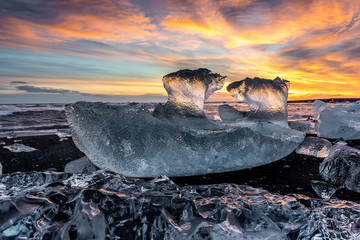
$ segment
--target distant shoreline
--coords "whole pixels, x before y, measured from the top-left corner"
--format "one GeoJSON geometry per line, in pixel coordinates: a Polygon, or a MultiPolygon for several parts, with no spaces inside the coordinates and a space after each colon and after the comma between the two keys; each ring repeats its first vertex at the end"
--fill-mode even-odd
{"type": "MultiPolygon", "coordinates": [[[[317,100],[320,100],[327,103],[330,102],[348,102],[346,101],[353,102],[360,101],[360,98],[331,98],[327,99],[316,99],[296,100],[289,100],[288,103],[309,103],[313,102],[317,100]]],[[[62,105],[73,104],[71,103],[0,103],[0,105],[12,105],[31,104],[40,104],[38,105],[45,104],[58,104],[62,105]]],[[[107,103],[125,103],[123,104],[130,103],[137,103],[141,104],[148,103],[152,104],[161,103],[166,103],[166,101],[148,102],[142,102],[130,101],[128,102],[104,102],[107,103]]],[[[205,103],[238,103],[241,101],[205,101],[205,103]]]]}

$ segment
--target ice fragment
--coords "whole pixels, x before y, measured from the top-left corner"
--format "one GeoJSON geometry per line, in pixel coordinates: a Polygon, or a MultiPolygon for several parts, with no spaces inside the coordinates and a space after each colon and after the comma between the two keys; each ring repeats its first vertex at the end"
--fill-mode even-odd
{"type": "Polygon", "coordinates": [[[3,146],[3,148],[5,148],[11,151],[12,152],[18,153],[19,152],[30,152],[38,150],[36,149],[22,144],[16,143],[14,143],[14,144],[6,146],[3,146]]]}
{"type": "Polygon", "coordinates": [[[339,108],[331,108],[325,103],[319,100],[316,100],[313,105],[314,117],[317,121],[316,126],[318,132],[318,136],[332,139],[341,138],[345,140],[356,139],[360,139],[360,113],[348,112],[339,108]]]}
{"type": "Polygon", "coordinates": [[[309,183],[311,183],[311,186],[318,196],[324,199],[330,199],[335,192],[342,187],[326,182],[315,180],[313,180],[309,183]]]}
{"type": "Polygon", "coordinates": [[[305,139],[299,146],[296,150],[296,153],[305,155],[312,156],[320,158],[324,158],[328,156],[330,152],[332,145],[328,140],[321,138],[308,136],[305,139]]]}
{"type": "Polygon", "coordinates": [[[337,144],[331,148],[330,153],[324,160],[321,164],[319,168],[320,173],[324,180],[337,185],[342,185],[348,189],[358,192],[360,192],[360,150],[356,149],[340,143],[341,144],[337,144]]]}

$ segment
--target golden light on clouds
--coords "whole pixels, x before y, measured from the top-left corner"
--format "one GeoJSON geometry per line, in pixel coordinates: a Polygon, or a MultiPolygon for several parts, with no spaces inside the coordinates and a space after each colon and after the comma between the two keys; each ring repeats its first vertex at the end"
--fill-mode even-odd
{"type": "MultiPolygon", "coordinates": [[[[276,0],[212,1],[208,0],[190,1],[172,0],[154,1],[66,0],[62,1],[42,0],[33,3],[21,4],[19,0],[14,0],[0,6],[2,13],[0,17],[0,61],[4,63],[0,69],[0,92],[18,94],[22,88],[7,85],[14,79],[21,80],[41,91],[42,88],[66,89],[73,92],[110,95],[166,95],[161,80],[163,75],[184,68],[194,69],[204,67],[228,76],[228,83],[248,77],[274,78],[278,76],[291,81],[290,99],[302,99],[336,97],[359,97],[360,89],[360,24],[360,1],[346,0],[306,0],[290,1],[276,0]]],[[[225,87],[214,98],[220,100],[227,98],[225,87]]]]}

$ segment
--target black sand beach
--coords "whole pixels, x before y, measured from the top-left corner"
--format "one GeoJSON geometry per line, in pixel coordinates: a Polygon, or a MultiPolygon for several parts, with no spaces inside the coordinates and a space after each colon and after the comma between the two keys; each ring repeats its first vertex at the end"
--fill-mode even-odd
{"type": "MultiPolygon", "coordinates": [[[[323,180],[318,172],[319,166],[323,159],[297,154],[295,152],[276,162],[255,168],[238,171],[189,177],[173,177],[172,180],[180,186],[189,185],[200,185],[222,183],[229,183],[249,185],[253,187],[262,188],[272,193],[287,194],[293,193],[304,194],[310,197],[318,197],[310,185],[310,180],[323,180]]],[[[63,171],[66,164],[71,161],[80,158],[85,155],[76,147],[71,138],[63,141],[59,141],[59,137],[55,135],[49,135],[47,136],[38,136],[20,137],[12,139],[2,138],[0,140],[4,142],[8,145],[16,142],[38,149],[38,151],[14,153],[2,147],[0,149],[0,160],[3,166],[3,173],[25,172],[32,171],[44,171],[51,169],[58,171],[63,171]]],[[[355,192],[342,189],[336,192],[335,197],[343,200],[360,201],[360,193],[355,192]]],[[[360,148],[360,140],[354,141],[347,141],[349,146],[360,148]]]]}

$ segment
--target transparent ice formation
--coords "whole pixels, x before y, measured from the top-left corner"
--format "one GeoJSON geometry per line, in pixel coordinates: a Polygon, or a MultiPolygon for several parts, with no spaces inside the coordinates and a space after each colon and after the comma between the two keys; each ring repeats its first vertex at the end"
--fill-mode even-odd
{"type": "Polygon", "coordinates": [[[129,176],[153,177],[161,175],[175,176],[198,175],[218,172],[233,171],[261,165],[275,161],[291,153],[304,140],[304,134],[285,126],[264,122],[245,121],[230,125],[219,125],[218,129],[205,130],[189,129],[179,125],[166,122],[152,116],[144,106],[140,105],[112,106],[102,103],[95,103],[79,102],[67,107],[67,113],[69,118],[73,139],[79,149],[83,151],[93,163],[102,169],[113,171],[129,176]]]}
{"type": "Polygon", "coordinates": [[[93,172],[97,170],[96,166],[94,166],[92,162],[85,156],[86,157],[79,158],[81,159],[74,160],[66,164],[64,171],[67,173],[78,173],[93,172]]]}
{"type": "Polygon", "coordinates": [[[204,68],[202,68],[195,70],[189,70],[187,69],[165,75],[163,78],[163,83],[168,95],[168,100],[165,105],[159,104],[155,109],[153,113],[154,116],[164,121],[168,121],[174,124],[178,124],[197,128],[203,128],[206,126],[212,127],[214,124],[207,119],[204,113],[204,101],[209,98],[212,93],[222,88],[225,82],[226,76],[225,77],[204,68]]]}
{"type": "Polygon", "coordinates": [[[16,153],[23,152],[32,152],[37,150],[38,149],[34,148],[21,144],[17,143],[13,143],[15,144],[4,146],[2,147],[5,148],[11,151],[12,152],[16,153]]]}
{"type": "Polygon", "coordinates": [[[356,149],[346,145],[341,142],[331,148],[330,154],[324,160],[321,164],[319,170],[322,177],[327,181],[334,184],[338,185],[342,185],[348,189],[358,192],[360,192],[360,150],[356,149]]]}
{"type": "Polygon", "coordinates": [[[288,91],[290,86],[290,82],[286,80],[282,80],[278,77],[273,80],[258,78],[250,79],[252,78],[247,78],[241,81],[234,82],[228,85],[227,88],[228,92],[235,98],[239,100],[248,104],[250,108],[249,118],[260,120],[265,120],[280,124],[287,126],[288,122],[287,101],[288,95],[288,91]]]}
{"type": "Polygon", "coordinates": [[[337,107],[331,108],[325,103],[319,100],[316,100],[313,105],[314,117],[317,121],[316,126],[318,132],[318,136],[332,139],[341,138],[345,140],[360,139],[360,114],[358,113],[345,111],[347,110],[342,107],[337,107]]]}
{"type": "MultiPolygon", "coordinates": [[[[94,103],[80,102],[67,106],[66,110],[72,132],[73,139],[78,148],[85,153],[92,162],[100,168],[135,177],[155,177],[160,175],[175,176],[199,175],[203,174],[238,170],[262,165],[278,160],[291,153],[304,140],[304,134],[298,131],[290,129],[287,124],[275,124],[271,121],[256,121],[252,118],[233,123],[219,123],[213,122],[206,118],[203,107],[204,101],[212,93],[222,87],[225,78],[206,69],[192,70],[183,70],[164,76],[164,85],[169,94],[169,101],[164,105],[158,105],[152,115],[146,105],[132,104],[120,106],[109,105],[102,103],[94,103]]],[[[279,79],[272,81],[255,78],[247,88],[252,92],[251,86],[255,86],[254,94],[261,94],[260,86],[264,87],[266,96],[259,96],[257,101],[264,100],[259,105],[269,108],[272,100],[276,106],[270,115],[286,114],[286,100],[288,87],[287,82],[279,79]],[[280,107],[280,102],[285,105],[280,107]],[[271,98],[265,101],[266,97],[271,98]]],[[[262,106],[261,110],[264,115],[266,109],[262,106]]],[[[276,118],[274,122],[278,123],[281,118],[276,118]]]]}
{"type": "Polygon", "coordinates": [[[71,174],[56,172],[42,172],[19,173],[0,176],[0,198],[1,202],[0,239],[146,239],[285,239],[358,239],[360,232],[359,224],[360,204],[349,201],[313,199],[299,194],[284,195],[272,194],[264,190],[243,185],[225,184],[179,187],[165,176],[149,181],[137,179],[102,171],[92,173],[84,174],[71,174]]]}
{"type": "Polygon", "coordinates": [[[342,187],[326,182],[316,180],[312,180],[310,183],[312,188],[316,192],[318,196],[324,199],[330,199],[335,192],[342,187]]]}
{"type": "Polygon", "coordinates": [[[324,158],[328,156],[330,152],[330,150],[332,146],[331,142],[325,139],[316,137],[309,136],[305,138],[305,139],[299,146],[296,150],[296,153],[310,156],[314,156],[320,158],[324,158]]]}

